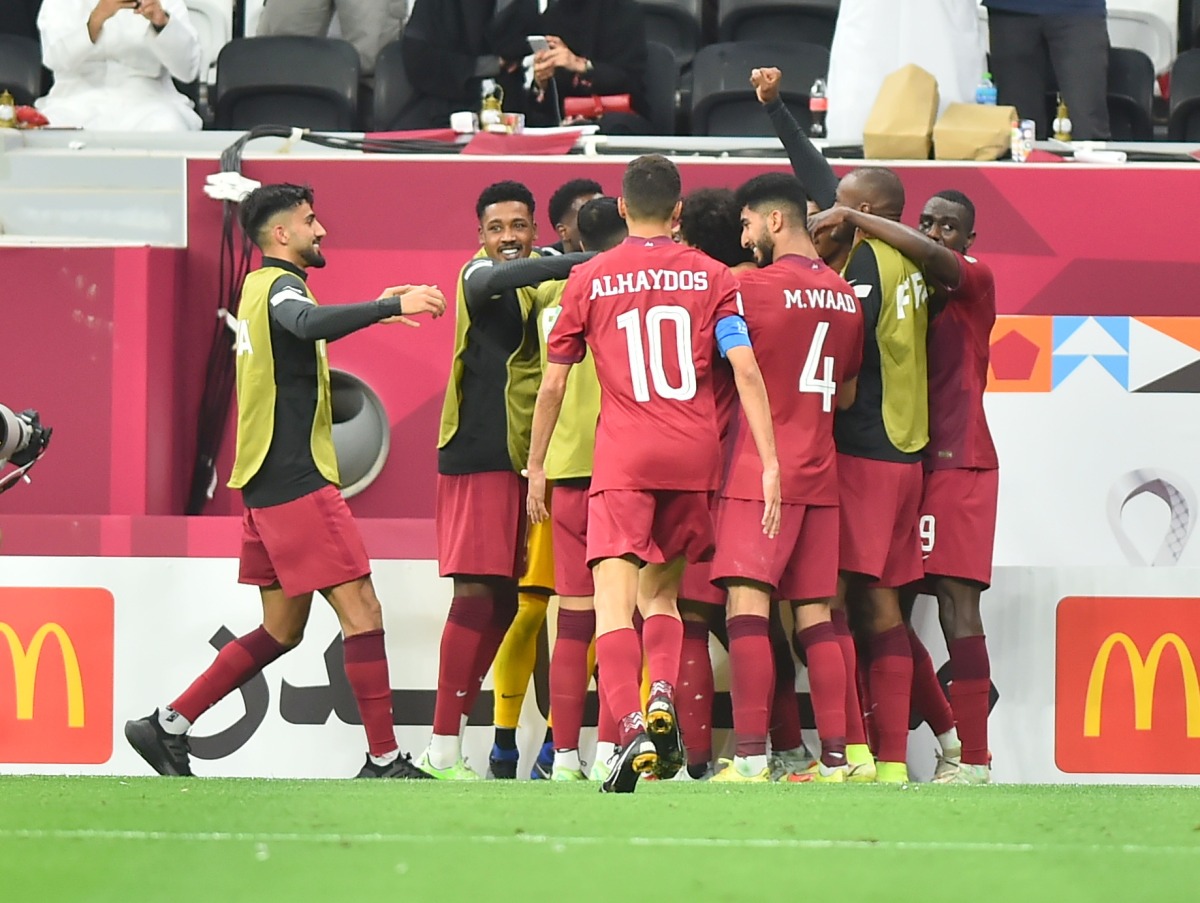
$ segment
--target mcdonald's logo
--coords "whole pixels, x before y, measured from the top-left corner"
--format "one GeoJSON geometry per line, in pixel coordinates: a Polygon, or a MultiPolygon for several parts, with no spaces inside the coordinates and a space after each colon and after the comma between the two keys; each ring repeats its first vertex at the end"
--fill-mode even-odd
{"type": "Polygon", "coordinates": [[[1200,774],[1200,679],[1195,658],[1200,651],[1200,598],[1116,598],[1070,597],[1059,601],[1056,621],[1056,701],[1055,758],[1060,770],[1075,773],[1200,774]]]}
{"type": "Polygon", "coordinates": [[[4,588],[0,588],[0,762],[36,764],[100,764],[111,758],[113,737],[113,596],[106,590],[94,588],[4,588]],[[7,654],[11,667],[3,660],[7,654]]]}

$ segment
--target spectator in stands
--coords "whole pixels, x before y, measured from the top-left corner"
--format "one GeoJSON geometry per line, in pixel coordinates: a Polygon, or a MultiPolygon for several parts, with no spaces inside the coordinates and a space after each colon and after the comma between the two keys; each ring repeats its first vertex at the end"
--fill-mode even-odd
{"type": "Polygon", "coordinates": [[[504,92],[504,110],[521,112],[524,101],[524,77],[520,61],[530,53],[526,36],[537,32],[538,0],[415,0],[402,39],[404,69],[414,90],[414,98],[399,115],[396,127],[406,129],[446,127],[452,111],[480,111],[482,80],[495,78],[504,92]]]}
{"type": "Polygon", "coordinates": [[[569,96],[631,95],[631,111],[627,113],[606,113],[600,120],[601,131],[612,134],[651,134],[647,113],[645,79],[647,56],[645,23],[639,5],[633,0],[557,0],[542,14],[537,32],[547,36],[551,49],[535,54],[533,97],[527,114],[530,125],[557,125],[562,117],[562,99],[569,96]]]}
{"type": "Polygon", "coordinates": [[[201,46],[183,0],[103,0],[89,0],[45,0],[38,17],[44,64],[54,72],[55,86],[36,104],[54,126],[68,126],[115,131],[180,131],[201,129],[201,121],[188,100],[173,87],[172,78],[184,83],[195,81],[200,75],[201,46]]]}
{"type": "Polygon", "coordinates": [[[0,14],[0,33],[9,34],[38,39],[37,18],[39,10],[42,4],[42,0],[7,0],[5,13],[0,14]]]}
{"type": "Polygon", "coordinates": [[[328,34],[333,15],[336,11],[341,36],[352,44],[358,52],[364,78],[373,75],[376,59],[383,46],[399,37],[406,10],[406,0],[269,0],[264,7],[258,26],[257,35],[290,35],[323,37],[328,34]]]}
{"type": "MultiPolygon", "coordinates": [[[[950,103],[971,103],[986,65],[979,35],[977,5],[969,0],[907,0],[882,4],[876,0],[842,0],[832,43],[827,91],[828,103],[827,128],[831,144],[860,144],[863,138],[864,127],[886,75],[911,63],[919,66],[934,75],[939,89],[939,116],[950,103]]],[[[807,91],[809,85],[796,85],[795,90],[807,91]]]]}
{"type": "Polygon", "coordinates": [[[1021,117],[1035,121],[1037,138],[1044,139],[1050,134],[1046,95],[1052,90],[1051,71],[1056,79],[1072,123],[1073,140],[1104,140],[1110,137],[1107,98],[1108,37],[1106,0],[983,0],[988,9],[991,71],[997,88],[999,104],[1016,106],[1021,117]]]}

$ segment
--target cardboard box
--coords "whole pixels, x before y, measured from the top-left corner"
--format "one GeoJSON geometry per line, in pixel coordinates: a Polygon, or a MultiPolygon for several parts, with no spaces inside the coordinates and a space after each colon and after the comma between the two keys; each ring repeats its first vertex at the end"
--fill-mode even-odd
{"type": "Polygon", "coordinates": [[[963,160],[984,161],[995,160],[1011,150],[1013,125],[1019,120],[1015,107],[972,104],[950,104],[935,125],[933,132],[935,155],[939,160],[963,160]]]}
{"type": "Polygon", "coordinates": [[[939,95],[935,76],[912,63],[889,74],[884,80],[864,127],[864,156],[869,159],[929,159],[932,133],[939,105],[939,95]]]}

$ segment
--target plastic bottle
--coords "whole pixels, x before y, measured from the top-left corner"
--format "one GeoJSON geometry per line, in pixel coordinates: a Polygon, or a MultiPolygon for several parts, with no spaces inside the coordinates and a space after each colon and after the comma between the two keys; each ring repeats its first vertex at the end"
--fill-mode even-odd
{"type": "Polygon", "coordinates": [[[809,136],[814,139],[827,137],[825,122],[828,105],[828,101],[826,93],[826,81],[822,78],[816,78],[810,90],[809,107],[811,122],[809,130],[809,136]]]}
{"type": "Polygon", "coordinates": [[[991,72],[984,72],[981,80],[976,89],[975,100],[976,104],[991,105],[997,105],[997,90],[992,80],[991,72]]]}

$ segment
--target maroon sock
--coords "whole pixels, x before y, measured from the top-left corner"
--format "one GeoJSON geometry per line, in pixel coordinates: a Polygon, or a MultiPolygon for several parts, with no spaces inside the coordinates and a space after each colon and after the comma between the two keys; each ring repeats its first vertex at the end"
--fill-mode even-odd
{"type": "Polygon", "coordinates": [[[616,744],[619,739],[618,727],[609,704],[603,681],[603,673],[597,668],[596,677],[598,704],[597,742],[608,742],[616,744]]]}
{"type": "Polygon", "coordinates": [[[475,679],[475,663],[491,616],[492,600],[490,596],[455,596],[452,601],[444,628],[441,640],[437,691],[432,733],[444,736],[457,736],[460,732],[464,698],[478,695],[478,684],[475,679]]]}
{"type": "Polygon", "coordinates": [[[518,591],[514,584],[494,588],[490,609],[489,619],[483,630],[472,668],[473,678],[466,697],[463,698],[461,714],[468,716],[481,692],[482,685],[518,609],[518,591]]]}
{"type": "Polygon", "coordinates": [[[727,623],[730,646],[731,694],[738,756],[765,755],[769,720],[769,707],[773,689],[773,661],[768,633],[768,619],[751,615],[731,617],[727,623]]]}
{"type": "Polygon", "coordinates": [[[946,733],[955,727],[955,716],[938,679],[930,654],[915,631],[909,627],[908,635],[913,661],[913,674],[911,694],[911,706],[929,725],[935,735],[946,733]]]}
{"type": "Polygon", "coordinates": [[[589,676],[587,662],[589,646],[595,631],[595,612],[570,610],[559,608],[556,639],[550,663],[550,702],[553,715],[553,741],[555,749],[577,749],[589,676]]]}
{"type": "Polygon", "coordinates": [[[396,749],[391,693],[383,630],[376,630],[344,638],[343,644],[345,673],[354,695],[367,736],[370,755],[381,756],[396,749]]]}
{"type": "Polygon", "coordinates": [[[907,757],[907,745],[912,677],[912,653],[905,626],[899,625],[871,637],[871,662],[869,676],[873,718],[878,739],[877,758],[886,762],[905,762],[907,757]]]}
{"type": "Polygon", "coordinates": [[[778,638],[772,628],[770,632],[775,677],[770,712],[770,738],[772,751],[797,750],[803,743],[801,730],[800,711],[795,685],[796,672],[787,638],[781,634],[778,638]]]}
{"type": "Polygon", "coordinates": [[[842,610],[834,609],[831,613],[831,623],[843,656],[846,676],[845,683],[846,737],[848,744],[863,744],[867,742],[863,719],[863,707],[860,701],[859,688],[858,662],[855,644],[849,629],[846,613],[842,610]]]}
{"type": "Polygon", "coordinates": [[[798,637],[806,652],[811,699],[822,748],[822,760],[827,767],[835,767],[845,763],[846,730],[846,669],[840,645],[831,622],[821,622],[800,631],[798,637]]]}
{"type": "Polygon", "coordinates": [[[952,640],[949,644],[952,680],[950,686],[951,701],[963,748],[962,763],[976,765],[987,765],[989,756],[987,726],[990,698],[990,664],[985,637],[981,635],[952,640]]]}
{"type": "Polygon", "coordinates": [[[684,631],[682,621],[678,618],[663,614],[656,614],[645,619],[642,638],[651,682],[664,681],[673,688],[678,683],[684,631]]]}
{"type": "Polygon", "coordinates": [[[199,716],[290,649],[282,645],[261,626],[250,633],[226,644],[219,652],[215,661],[169,706],[193,724],[199,716]]]}
{"type": "Polygon", "coordinates": [[[712,761],[712,719],[714,680],[708,642],[709,631],[706,622],[684,619],[682,654],[678,676],[679,682],[675,696],[676,709],[685,742],[688,763],[696,765],[712,761]]]}
{"type": "Polygon", "coordinates": [[[621,628],[596,637],[596,655],[603,676],[602,691],[606,694],[613,717],[619,724],[619,743],[623,746],[638,732],[642,714],[640,690],[642,657],[641,647],[636,632],[630,628],[621,628]]]}

